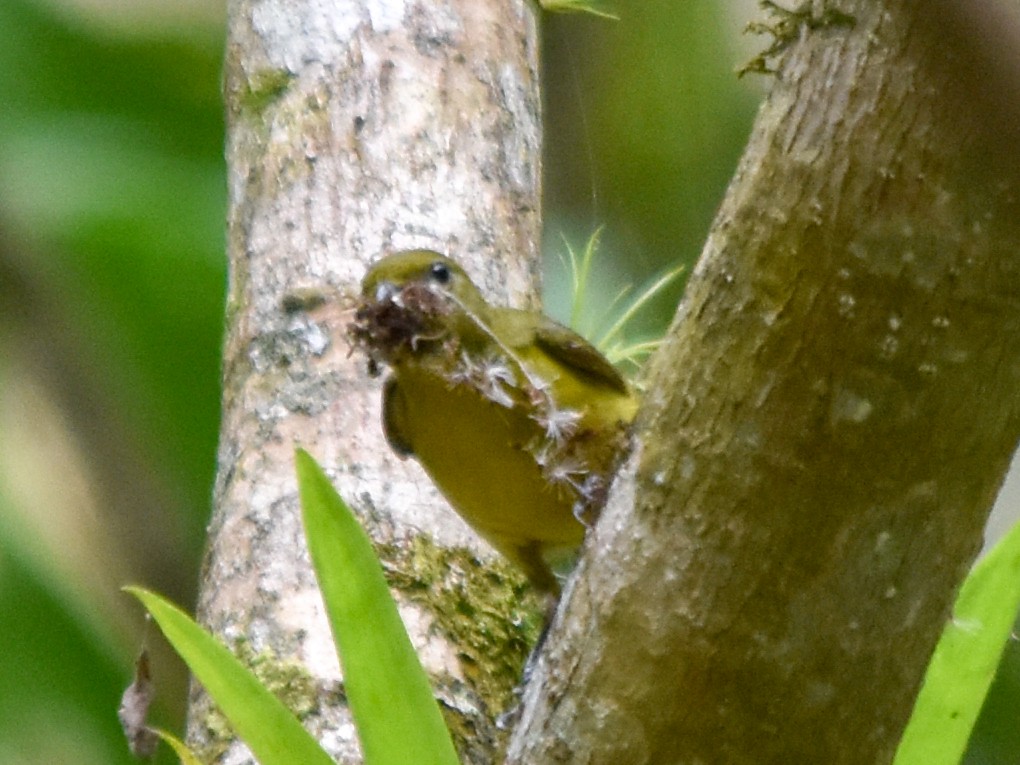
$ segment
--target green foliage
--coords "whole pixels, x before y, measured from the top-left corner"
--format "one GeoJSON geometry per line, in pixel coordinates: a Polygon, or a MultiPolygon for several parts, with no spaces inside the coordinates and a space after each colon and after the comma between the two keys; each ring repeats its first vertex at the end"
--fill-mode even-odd
{"type": "Polygon", "coordinates": [[[588,239],[582,252],[578,253],[565,238],[566,255],[565,261],[570,273],[572,298],[569,326],[590,340],[614,365],[626,363],[638,368],[642,359],[656,349],[661,341],[660,337],[640,340],[630,339],[629,330],[635,317],[655,296],[678,279],[685,270],[685,264],[677,266],[655,278],[652,283],[632,296],[632,284],[619,289],[608,304],[598,299],[590,283],[593,267],[598,267],[595,256],[602,230],[600,226],[588,239]]]}
{"type": "Polygon", "coordinates": [[[333,488],[323,471],[307,453],[298,449],[296,461],[304,521],[309,548],[344,671],[346,693],[359,735],[366,765],[406,765],[409,761],[423,765],[456,765],[458,759],[425,674],[406,633],[370,541],[360,524],[333,488]]]}
{"type": "Polygon", "coordinates": [[[334,765],[330,758],[285,705],[265,687],[254,674],[223,645],[180,610],[157,595],[140,588],[128,588],[145,606],[171,644],[186,662],[196,678],[211,696],[262,765],[292,765],[297,762],[309,765],[334,765]]]}
{"type": "MultiPolygon", "coordinates": [[[[0,424],[4,447],[0,463],[0,626],[5,638],[0,667],[0,763],[133,764],[115,712],[143,633],[137,610],[117,589],[126,580],[144,581],[185,601],[194,597],[214,466],[219,407],[219,366],[225,275],[223,223],[225,203],[219,82],[223,56],[223,30],[211,19],[176,28],[108,26],[94,17],[136,4],[81,5],[33,0],[0,1],[0,342],[0,424]],[[18,386],[36,396],[28,403],[10,398],[18,386]]],[[[161,724],[176,725],[184,714],[186,673],[155,649],[155,680],[160,694],[152,714],[161,724]]],[[[168,750],[157,756],[157,764],[174,761],[168,750]]]]}
{"type": "Polygon", "coordinates": [[[193,35],[182,39],[118,39],[58,16],[42,4],[21,0],[0,2],[0,177],[4,190],[0,226],[27,240],[36,259],[22,264],[31,278],[60,302],[54,307],[86,343],[79,363],[96,376],[96,385],[113,393],[118,411],[145,451],[171,478],[186,477],[180,487],[188,533],[200,540],[212,472],[218,402],[218,366],[225,270],[223,255],[225,194],[218,78],[222,56],[220,40],[193,35]]]}
{"type": "MultiPolygon", "coordinates": [[[[435,629],[455,644],[473,688],[489,710],[507,710],[519,701],[516,692],[526,659],[541,634],[543,622],[543,603],[520,572],[510,562],[499,560],[482,561],[469,549],[437,545],[428,535],[418,535],[407,545],[381,545],[379,552],[388,580],[408,601],[421,603],[435,617],[435,629]]],[[[457,717],[446,715],[457,741],[457,717]]]]}
{"type": "Polygon", "coordinates": [[[2,627],[2,659],[0,663],[0,763],[131,763],[116,717],[116,707],[123,688],[123,671],[106,634],[95,629],[95,622],[75,610],[75,603],[53,580],[18,537],[7,533],[12,508],[0,491],[0,623],[2,627]]]}
{"type": "MultiPolygon", "coordinates": [[[[458,759],[428,681],[403,626],[370,539],[314,460],[301,449],[295,459],[308,545],[344,671],[345,692],[357,729],[366,765],[456,765],[458,759]]],[[[325,765],[333,762],[287,707],[250,668],[179,609],[157,595],[139,588],[128,588],[141,601],[233,727],[263,765],[289,765],[294,762],[325,765]]],[[[198,760],[172,735],[159,731],[159,735],[172,746],[184,762],[198,760]]]]}
{"type": "Polygon", "coordinates": [[[955,765],[963,756],[1020,608],[1020,524],[1018,524],[975,566],[961,588],[954,607],[951,621],[947,625],[931,661],[909,725],[898,750],[894,765],[955,765]]]}
{"type": "Polygon", "coordinates": [[[181,765],[203,765],[194,754],[180,739],[165,731],[157,731],[157,735],[172,748],[179,760],[181,765]]]}
{"type": "MultiPolygon", "coordinates": [[[[637,290],[653,275],[695,262],[749,132],[759,94],[757,80],[740,81],[733,75],[736,64],[747,57],[739,32],[743,22],[731,5],[711,0],[646,0],[625,4],[619,24],[591,18],[550,15],[544,21],[545,116],[546,120],[544,166],[546,282],[545,305],[552,315],[569,324],[570,277],[557,266],[562,235],[580,246],[595,228],[602,227],[600,265],[592,275],[591,288],[610,300],[622,284],[633,284],[637,290]]],[[[631,338],[658,338],[676,311],[684,276],[669,284],[627,327],[631,338]]]]}

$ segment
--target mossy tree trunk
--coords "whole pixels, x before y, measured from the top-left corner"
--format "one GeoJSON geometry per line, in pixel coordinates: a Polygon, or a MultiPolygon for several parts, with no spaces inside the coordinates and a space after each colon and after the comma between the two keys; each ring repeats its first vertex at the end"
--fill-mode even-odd
{"type": "Polygon", "coordinates": [[[525,710],[510,750],[513,763],[880,763],[890,761],[958,585],[981,544],[982,528],[1020,435],[1020,207],[1018,196],[1016,75],[992,45],[977,45],[970,30],[991,30],[992,3],[848,0],[806,4],[777,30],[789,44],[668,339],[652,366],[631,469],[597,526],[525,697],[525,710]]]}
{"type": "MultiPolygon", "coordinates": [[[[526,304],[532,300],[539,238],[540,142],[536,17],[529,0],[411,2],[278,0],[230,2],[225,75],[229,196],[228,247],[230,269],[219,468],[199,612],[200,619],[258,666],[341,762],[361,761],[343,698],[341,676],[303,541],[293,466],[294,447],[301,444],[322,463],[376,540],[397,588],[401,609],[454,725],[464,762],[491,762],[499,735],[492,720],[509,698],[527,644],[521,632],[520,577],[489,575],[493,555],[448,511],[416,464],[398,460],[384,442],[379,417],[381,381],[367,376],[364,359],[350,356],[345,337],[345,298],[354,294],[367,263],[387,251],[416,247],[438,249],[462,260],[493,300],[526,304]]],[[[188,738],[207,754],[242,746],[225,739],[200,689],[194,689],[188,738]]]]}

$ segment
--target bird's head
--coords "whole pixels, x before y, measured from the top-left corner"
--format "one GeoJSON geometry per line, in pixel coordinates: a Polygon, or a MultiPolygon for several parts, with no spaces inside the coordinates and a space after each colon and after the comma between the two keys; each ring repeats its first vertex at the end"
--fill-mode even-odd
{"type": "Polygon", "coordinates": [[[370,268],[362,282],[362,296],[365,301],[380,302],[392,300],[407,290],[427,291],[442,299],[452,298],[466,310],[480,312],[484,311],[485,302],[478,289],[459,265],[450,258],[430,250],[408,250],[384,256],[370,268]]]}
{"type": "Polygon", "coordinates": [[[464,322],[475,325],[485,322],[487,305],[480,292],[460,266],[451,259],[431,250],[409,250],[384,256],[371,267],[362,281],[362,294],[350,333],[356,345],[366,348],[372,358],[390,362],[403,353],[430,352],[437,346],[455,339],[464,322]]]}

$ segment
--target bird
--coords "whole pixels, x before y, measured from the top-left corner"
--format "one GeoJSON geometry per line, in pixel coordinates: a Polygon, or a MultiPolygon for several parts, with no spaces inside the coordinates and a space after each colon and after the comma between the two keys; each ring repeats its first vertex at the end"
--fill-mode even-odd
{"type": "Polygon", "coordinates": [[[489,304],[458,262],[433,250],[415,249],[384,255],[367,270],[348,332],[352,345],[367,354],[369,374],[388,372],[382,391],[382,425],[387,442],[399,456],[415,458],[458,514],[497,551],[519,568],[538,592],[558,599],[562,577],[574,560],[587,531],[606,501],[612,478],[630,447],[632,421],[639,405],[635,391],[617,369],[581,335],[539,312],[489,304]]]}

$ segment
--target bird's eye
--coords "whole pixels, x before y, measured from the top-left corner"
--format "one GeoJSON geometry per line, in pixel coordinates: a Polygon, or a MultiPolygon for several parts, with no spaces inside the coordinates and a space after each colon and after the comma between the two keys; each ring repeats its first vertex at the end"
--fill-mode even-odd
{"type": "Polygon", "coordinates": [[[444,263],[440,261],[437,261],[430,266],[430,276],[432,280],[440,284],[446,284],[450,281],[451,275],[449,267],[444,263]]]}

